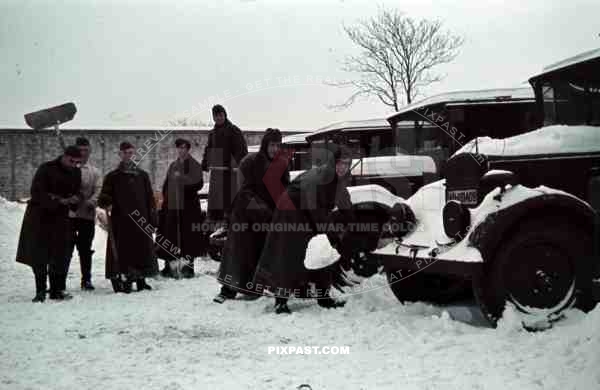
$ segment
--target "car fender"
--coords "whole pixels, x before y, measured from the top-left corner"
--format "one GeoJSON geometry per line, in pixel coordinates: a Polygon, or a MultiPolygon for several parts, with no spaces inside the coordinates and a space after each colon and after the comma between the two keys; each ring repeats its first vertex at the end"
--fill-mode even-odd
{"type": "Polygon", "coordinates": [[[374,184],[367,184],[369,185],[351,186],[347,187],[353,206],[366,205],[375,205],[385,210],[389,210],[398,204],[405,204],[405,199],[394,194],[382,186],[374,184]]]}
{"type": "Polygon", "coordinates": [[[542,191],[539,195],[528,198],[489,214],[483,218],[480,217],[481,222],[476,225],[469,236],[470,245],[478,249],[482,256],[484,263],[492,260],[497,249],[516,229],[521,222],[530,218],[542,218],[550,216],[563,216],[573,223],[591,232],[595,237],[599,237],[598,216],[594,209],[587,203],[576,197],[564,192],[550,189],[541,188],[549,191],[542,191]]]}

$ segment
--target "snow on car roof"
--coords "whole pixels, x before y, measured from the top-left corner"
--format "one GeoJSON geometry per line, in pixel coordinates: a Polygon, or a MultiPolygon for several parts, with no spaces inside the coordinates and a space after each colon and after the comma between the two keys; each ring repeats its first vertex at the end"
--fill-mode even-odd
{"type": "Polygon", "coordinates": [[[384,127],[389,126],[389,122],[384,118],[377,118],[375,119],[348,121],[337,122],[326,126],[317,130],[317,132],[338,129],[356,128],[369,127],[384,127]]]}
{"type": "Polygon", "coordinates": [[[544,67],[542,73],[532,77],[531,79],[534,79],[546,74],[562,69],[569,67],[576,64],[586,62],[600,57],[600,48],[592,50],[581,53],[575,56],[564,59],[560,61],[544,67]]]}
{"type": "Polygon", "coordinates": [[[444,103],[474,103],[484,101],[496,101],[500,102],[521,101],[534,101],[534,93],[531,87],[524,88],[519,88],[488,89],[484,90],[457,91],[439,94],[424,99],[405,106],[388,118],[390,120],[408,112],[417,110],[429,106],[444,103]]]}
{"type": "MultiPolygon", "coordinates": [[[[302,144],[307,143],[306,139],[307,138],[305,137],[312,133],[302,133],[298,134],[295,134],[283,137],[282,140],[282,144],[290,145],[293,144],[302,144]]],[[[260,145],[250,145],[252,146],[248,146],[248,152],[258,152],[260,149],[260,145]]]]}
{"type": "Polygon", "coordinates": [[[307,143],[306,138],[307,136],[311,134],[312,133],[299,133],[301,134],[296,134],[283,137],[282,142],[284,144],[290,144],[307,143]]]}
{"type": "Polygon", "coordinates": [[[331,132],[356,129],[357,130],[373,128],[386,128],[391,129],[390,124],[385,118],[376,118],[376,119],[349,121],[337,122],[326,126],[319,129],[314,132],[309,134],[308,138],[313,138],[319,135],[331,132]]]}
{"type": "Polygon", "coordinates": [[[471,140],[455,153],[455,155],[462,153],[475,152],[477,143],[477,151],[482,154],[501,156],[535,155],[542,154],[575,153],[581,153],[600,152],[600,126],[578,126],[555,125],[545,127],[526,133],[503,139],[493,139],[489,137],[480,137],[475,140],[471,140]]]}

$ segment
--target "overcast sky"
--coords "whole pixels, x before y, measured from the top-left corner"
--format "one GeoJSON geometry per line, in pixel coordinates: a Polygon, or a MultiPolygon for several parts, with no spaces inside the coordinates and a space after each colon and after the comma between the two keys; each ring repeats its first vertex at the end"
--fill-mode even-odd
{"type": "Polygon", "coordinates": [[[394,7],[415,18],[439,18],[447,28],[465,37],[465,43],[454,63],[437,69],[446,76],[443,81],[430,87],[420,98],[445,91],[522,86],[527,79],[546,65],[590,49],[600,47],[600,0],[443,1],[306,1],[259,0],[223,1],[102,1],[0,0],[0,127],[24,127],[23,113],[70,101],[76,102],[79,112],[69,127],[96,126],[163,125],[175,118],[192,115],[198,121],[211,122],[210,105],[215,100],[225,105],[232,121],[244,128],[278,127],[282,129],[312,130],[340,120],[363,119],[387,116],[392,110],[373,99],[359,101],[348,109],[338,112],[327,107],[341,102],[352,92],[323,85],[322,80],[342,80],[351,76],[340,71],[340,61],[355,50],[345,35],[342,26],[376,14],[379,6],[394,7]]]}

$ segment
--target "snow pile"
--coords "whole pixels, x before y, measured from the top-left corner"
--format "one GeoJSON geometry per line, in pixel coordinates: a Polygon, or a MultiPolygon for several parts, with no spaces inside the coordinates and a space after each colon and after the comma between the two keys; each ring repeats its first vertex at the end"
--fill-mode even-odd
{"type": "Polygon", "coordinates": [[[489,137],[480,137],[475,140],[471,140],[454,154],[475,152],[477,142],[477,150],[482,154],[502,156],[532,155],[541,154],[574,153],[600,152],[600,126],[577,126],[556,125],[545,127],[523,134],[503,139],[493,139],[489,137]]]}
{"type": "Polygon", "coordinates": [[[339,253],[332,247],[326,234],[318,234],[311,239],[308,244],[305,257],[304,264],[307,269],[320,269],[331,265],[339,259],[339,253]]]}
{"type": "Polygon", "coordinates": [[[93,276],[95,292],[81,292],[78,287],[80,274],[77,255],[72,262],[67,286],[75,298],[68,302],[30,303],[34,290],[32,273],[28,267],[15,263],[14,259],[24,206],[0,200],[0,328],[0,387],[13,390],[36,389],[62,390],[97,389],[193,390],[198,389],[295,389],[302,384],[309,384],[313,390],[358,389],[442,389],[449,390],[482,389],[490,390],[519,389],[568,390],[600,388],[600,307],[586,315],[574,309],[548,331],[536,333],[523,331],[514,318],[497,329],[481,328],[458,322],[451,310],[422,303],[402,305],[393,296],[382,275],[375,275],[367,281],[383,287],[349,296],[345,308],[330,310],[319,309],[314,300],[290,300],[292,315],[282,316],[273,314],[273,298],[264,298],[254,301],[238,299],[219,305],[211,301],[221,286],[213,278],[219,264],[206,259],[196,260],[197,277],[189,280],[150,279],[153,291],[128,294],[114,294],[103,276],[106,235],[98,227],[94,243],[93,276]],[[277,355],[268,353],[268,346],[349,346],[350,355],[277,355]]]}

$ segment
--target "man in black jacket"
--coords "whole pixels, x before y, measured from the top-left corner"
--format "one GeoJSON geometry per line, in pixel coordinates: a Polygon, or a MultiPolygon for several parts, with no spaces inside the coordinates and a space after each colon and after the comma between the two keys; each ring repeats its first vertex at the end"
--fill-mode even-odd
{"type": "Polygon", "coordinates": [[[98,206],[107,210],[110,214],[109,234],[107,246],[106,265],[106,278],[111,280],[115,292],[131,293],[132,282],[136,282],[138,291],[152,289],[145,281],[145,277],[154,275],[159,272],[157,262],[154,256],[152,235],[155,224],[156,217],[153,191],[148,174],[137,166],[132,160],[135,150],[134,146],[128,142],[121,142],[119,154],[121,161],[118,168],[106,174],[98,200],[98,206]]]}
{"type": "Polygon", "coordinates": [[[343,221],[352,221],[352,206],[347,187],[350,178],[349,171],[351,160],[350,151],[342,145],[332,145],[333,153],[324,165],[310,169],[293,180],[287,188],[286,192],[281,195],[272,219],[272,226],[282,228],[269,230],[258,264],[252,287],[260,294],[265,287],[276,296],[276,313],[290,313],[287,302],[289,296],[307,297],[311,295],[306,286],[311,282],[315,283],[317,290],[324,292],[317,297],[319,306],[329,308],[341,307],[345,302],[335,301],[329,294],[331,283],[326,271],[309,271],[303,266],[308,243],[312,237],[318,234],[326,233],[332,244],[340,252],[344,251],[335,239],[336,232],[327,231],[329,222],[332,222],[330,213],[336,206],[344,215],[343,221]]]}
{"type": "MultiPolygon", "coordinates": [[[[236,169],[241,161],[247,154],[247,145],[240,129],[227,119],[227,114],[223,106],[217,104],[211,109],[215,125],[208,135],[208,141],[204,151],[202,163],[202,169],[210,172],[210,183],[208,201],[208,216],[211,221],[225,221],[225,231],[231,207],[231,203],[236,192],[237,182],[236,169]]],[[[220,235],[223,231],[219,231],[214,235],[220,235]]]]}
{"type": "Polygon", "coordinates": [[[166,251],[162,245],[156,245],[159,250],[159,256],[165,260],[165,267],[160,273],[165,277],[175,277],[171,270],[170,263],[176,260],[183,259],[184,266],[181,270],[182,275],[187,278],[194,277],[194,258],[200,256],[202,251],[202,242],[199,238],[199,234],[193,231],[194,226],[201,223],[203,217],[197,192],[203,187],[203,173],[200,163],[190,154],[191,144],[188,140],[179,138],[175,142],[178,158],[170,164],[162,189],[163,200],[160,215],[159,233],[157,237],[157,244],[166,239],[175,244],[177,248],[173,251],[166,251]]]}
{"type": "Polygon", "coordinates": [[[71,295],[65,292],[69,260],[69,253],[71,234],[71,221],[68,215],[70,210],[75,211],[81,199],[79,194],[81,179],[81,173],[78,167],[81,163],[81,154],[77,146],[68,146],[62,156],[43,164],[37,169],[31,185],[31,197],[24,216],[19,241],[16,261],[31,266],[35,275],[36,294],[32,302],[44,302],[46,295],[46,279],[50,280],[50,299],[59,300],[72,299],[71,295]]]}
{"type": "Polygon", "coordinates": [[[227,299],[233,299],[238,292],[251,293],[248,287],[251,281],[266,238],[266,231],[262,231],[261,226],[271,221],[273,211],[279,196],[289,183],[289,172],[287,168],[289,160],[287,153],[280,153],[280,148],[282,136],[279,130],[270,128],[265,131],[259,152],[246,156],[241,163],[240,170],[243,177],[243,183],[233,203],[231,219],[232,227],[229,231],[218,275],[218,280],[222,285],[220,293],[215,297],[214,301],[221,304],[227,299]]]}

